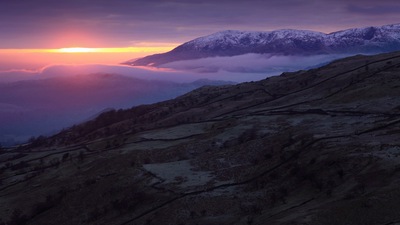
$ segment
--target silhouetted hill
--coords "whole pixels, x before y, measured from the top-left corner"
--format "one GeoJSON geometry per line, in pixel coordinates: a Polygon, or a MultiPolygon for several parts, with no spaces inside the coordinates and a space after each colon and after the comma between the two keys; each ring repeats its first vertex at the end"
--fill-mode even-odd
{"type": "Polygon", "coordinates": [[[329,224],[399,224],[400,174],[400,52],[370,56],[356,56],[335,61],[320,68],[283,74],[256,82],[219,86],[205,86],[172,100],[136,107],[126,110],[114,110],[103,113],[94,120],[69,128],[49,138],[41,137],[34,139],[28,145],[6,150],[1,153],[0,217],[12,224],[62,224],[216,224],[255,225],[272,224],[329,224]]]}
{"type": "Polygon", "coordinates": [[[72,76],[64,76],[33,80],[28,80],[5,83],[0,83],[0,122],[1,126],[0,133],[0,143],[7,144],[14,142],[21,143],[21,141],[25,141],[32,136],[36,136],[40,134],[49,134],[57,132],[64,127],[70,126],[82,122],[106,108],[129,108],[135,105],[146,104],[162,101],[174,98],[187,92],[205,85],[231,84],[233,82],[229,82],[206,80],[201,80],[189,83],[179,83],[170,81],[150,80],[134,78],[116,74],[97,73],[95,74],[84,74],[72,76]]]}

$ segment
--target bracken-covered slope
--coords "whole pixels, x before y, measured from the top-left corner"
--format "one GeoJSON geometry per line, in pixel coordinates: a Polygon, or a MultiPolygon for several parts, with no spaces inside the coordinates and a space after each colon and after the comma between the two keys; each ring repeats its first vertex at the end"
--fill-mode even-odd
{"type": "Polygon", "coordinates": [[[300,55],[339,54],[378,53],[400,50],[400,24],[395,24],[378,27],[371,27],[350,29],[327,34],[318,32],[301,30],[279,30],[268,32],[224,31],[198,38],[183,44],[177,47],[170,52],[148,56],[140,59],[131,60],[123,64],[137,66],[159,66],[170,62],[193,59],[220,56],[232,56],[252,53],[261,54],[284,55],[300,55]]]}
{"type": "Polygon", "coordinates": [[[400,52],[374,56],[357,56],[336,61],[321,68],[284,74],[256,82],[216,87],[206,86],[170,101],[123,110],[106,112],[94,120],[68,129],[50,138],[37,138],[27,145],[5,150],[1,154],[0,218],[7,224],[65,225],[70,224],[122,225],[127,224],[197,224],[201,225],[296,224],[353,224],[357,225],[374,224],[380,225],[400,223],[400,93],[400,52]]]}

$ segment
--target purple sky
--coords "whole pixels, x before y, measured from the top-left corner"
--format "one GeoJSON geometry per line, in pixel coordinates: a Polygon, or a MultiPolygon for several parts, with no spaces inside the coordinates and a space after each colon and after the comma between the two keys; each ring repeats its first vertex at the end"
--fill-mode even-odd
{"type": "Polygon", "coordinates": [[[400,23],[400,4],[397,0],[252,0],[85,0],[0,0],[0,48],[59,48],[68,45],[78,45],[86,47],[120,47],[133,46],[144,42],[171,43],[181,43],[200,36],[227,29],[265,31],[284,28],[305,29],[330,32],[348,28],[400,23]]]}

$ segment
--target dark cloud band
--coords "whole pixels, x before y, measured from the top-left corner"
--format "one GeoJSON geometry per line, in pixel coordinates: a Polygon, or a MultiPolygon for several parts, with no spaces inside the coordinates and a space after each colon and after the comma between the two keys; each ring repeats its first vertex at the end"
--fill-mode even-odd
{"type": "Polygon", "coordinates": [[[306,0],[247,0],[222,0],[218,1],[210,0],[116,0],[112,1],[106,0],[73,0],[65,1],[43,0],[28,1],[16,0],[14,1],[0,1],[0,48],[23,48],[32,47],[39,48],[52,47],[49,40],[69,32],[89,34],[97,39],[102,45],[117,46],[126,46],[133,41],[184,42],[196,37],[227,29],[250,30],[271,30],[283,28],[305,29],[329,32],[354,27],[398,23],[400,19],[399,8],[396,0],[382,0],[378,2],[374,0],[354,0],[350,6],[347,0],[322,0],[318,1],[306,0]]]}

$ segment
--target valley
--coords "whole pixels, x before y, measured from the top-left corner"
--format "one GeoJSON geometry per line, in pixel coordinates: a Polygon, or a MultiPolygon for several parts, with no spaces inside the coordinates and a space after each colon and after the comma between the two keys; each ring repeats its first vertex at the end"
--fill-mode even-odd
{"type": "Polygon", "coordinates": [[[61,224],[113,224],[118,225],[131,224],[220,224],[248,225],[275,224],[383,224],[399,224],[400,179],[400,51],[371,56],[358,55],[338,60],[319,68],[286,73],[261,80],[233,85],[204,86],[174,99],[124,110],[106,111],[94,119],[66,129],[50,137],[38,137],[24,145],[0,149],[0,224],[61,224]]]}

